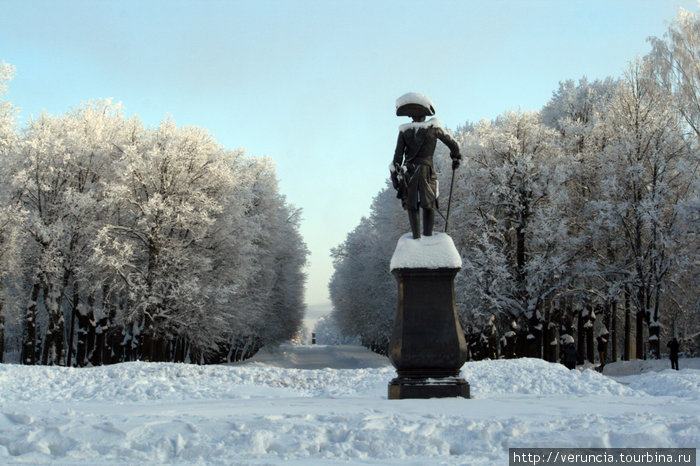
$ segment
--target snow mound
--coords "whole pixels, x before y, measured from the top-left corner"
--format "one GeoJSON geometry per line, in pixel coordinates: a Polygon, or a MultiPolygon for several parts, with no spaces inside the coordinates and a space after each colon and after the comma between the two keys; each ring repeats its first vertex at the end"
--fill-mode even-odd
{"type": "Polygon", "coordinates": [[[508,464],[508,447],[684,447],[700,445],[699,371],[691,369],[625,376],[622,383],[592,370],[568,370],[561,365],[534,359],[469,362],[462,367],[462,375],[470,382],[474,399],[387,400],[387,383],[397,374],[388,363],[360,348],[296,347],[287,346],[246,363],[212,366],[137,362],[83,369],[0,364],[0,464],[315,464],[464,464],[475,465],[508,464]],[[354,369],[325,368],[316,370],[292,368],[297,363],[303,366],[318,364],[358,367],[354,369]]]}
{"type": "Polygon", "coordinates": [[[694,369],[685,369],[678,371],[667,369],[661,372],[644,373],[637,376],[616,377],[622,383],[628,384],[631,389],[644,392],[653,396],[675,396],[695,400],[700,400],[700,370],[694,369]]]}
{"type": "MultiPolygon", "coordinates": [[[[255,361],[244,364],[211,366],[201,366],[184,364],[132,362],[108,366],[82,369],[38,366],[0,365],[0,380],[3,386],[2,397],[5,402],[39,401],[54,402],[67,400],[123,403],[153,400],[170,401],[254,398],[264,396],[325,397],[330,398],[353,397],[386,398],[386,385],[396,374],[392,366],[351,369],[338,369],[326,368],[318,370],[277,367],[255,361]]],[[[665,389],[673,386],[672,395],[697,397],[700,392],[700,371],[687,371],[678,376],[672,373],[666,374],[658,381],[652,376],[635,379],[634,383],[620,383],[593,370],[571,371],[560,364],[547,362],[539,359],[519,359],[471,362],[464,364],[461,375],[471,384],[473,398],[486,398],[507,394],[587,396],[592,395],[625,395],[670,393],[665,389]]]]}
{"type": "Polygon", "coordinates": [[[435,233],[431,236],[424,236],[418,239],[413,239],[411,233],[406,233],[399,239],[390,263],[390,270],[402,268],[426,268],[430,269],[445,268],[461,268],[462,264],[461,258],[450,236],[444,233],[435,233]]]}
{"type": "Polygon", "coordinates": [[[462,367],[462,376],[470,383],[472,396],[476,398],[492,397],[507,394],[522,394],[542,396],[560,395],[577,396],[604,395],[629,396],[636,395],[633,390],[593,370],[570,370],[561,364],[548,362],[540,359],[528,358],[517,359],[469,362],[462,367]]]}
{"type": "MultiPolygon", "coordinates": [[[[670,361],[667,359],[648,359],[642,360],[618,361],[606,364],[604,374],[610,376],[620,376],[637,375],[650,372],[661,372],[670,368],[670,361]]],[[[693,369],[700,370],[700,358],[680,358],[678,366],[682,369],[693,369]]]]}
{"type": "Polygon", "coordinates": [[[302,397],[385,396],[386,384],[394,375],[393,368],[373,369],[334,369],[308,370],[249,365],[200,366],[186,364],[164,363],[129,362],[116,365],[83,369],[39,366],[0,365],[0,382],[12,380],[12,383],[3,383],[2,396],[3,401],[39,401],[54,402],[71,400],[76,401],[112,402],[122,403],[153,400],[168,401],[253,398],[263,396],[302,397]]]}

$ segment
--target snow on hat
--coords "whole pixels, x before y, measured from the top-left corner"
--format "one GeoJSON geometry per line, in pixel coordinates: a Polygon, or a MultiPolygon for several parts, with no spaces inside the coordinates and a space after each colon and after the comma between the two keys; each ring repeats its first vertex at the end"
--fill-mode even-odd
{"type": "Polygon", "coordinates": [[[403,116],[416,117],[425,116],[431,116],[435,115],[435,110],[432,101],[426,96],[419,93],[410,92],[403,95],[396,100],[396,116],[403,116]]]}

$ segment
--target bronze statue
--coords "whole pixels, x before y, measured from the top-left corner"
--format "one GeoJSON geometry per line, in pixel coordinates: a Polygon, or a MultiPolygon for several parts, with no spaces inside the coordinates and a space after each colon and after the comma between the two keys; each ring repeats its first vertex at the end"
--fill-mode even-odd
{"type": "Polygon", "coordinates": [[[410,116],[413,121],[400,127],[394,158],[390,167],[392,183],[397,192],[397,197],[401,199],[403,208],[407,210],[413,238],[421,238],[420,229],[419,207],[423,212],[423,235],[432,236],[435,215],[435,211],[438,207],[438,188],[437,177],[433,165],[433,157],[438,138],[450,149],[453,171],[458,168],[461,158],[457,142],[441,128],[439,119],[435,118],[426,121],[426,116],[433,116],[435,112],[432,102],[424,94],[408,93],[396,100],[396,116],[410,116]]]}

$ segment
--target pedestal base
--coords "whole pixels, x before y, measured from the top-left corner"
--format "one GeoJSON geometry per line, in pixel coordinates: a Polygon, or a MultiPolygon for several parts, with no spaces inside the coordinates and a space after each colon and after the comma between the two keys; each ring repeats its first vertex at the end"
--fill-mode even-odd
{"type": "Polygon", "coordinates": [[[450,237],[444,233],[418,240],[410,239],[405,235],[399,241],[391,263],[391,270],[398,282],[398,305],[388,355],[398,374],[388,385],[388,399],[470,397],[469,384],[460,376],[460,370],[467,358],[467,347],[456,309],[454,289],[454,279],[461,266],[461,259],[450,237]]]}
{"type": "Polygon", "coordinates": [[[388,388],[388,399],[417,399],[438,398],[455,397],[470,398],[470,388],[468,383],[464,378],[448,377],[433,379],[416,379],[401,377],[397,377],[390,381],[388,388]]]}

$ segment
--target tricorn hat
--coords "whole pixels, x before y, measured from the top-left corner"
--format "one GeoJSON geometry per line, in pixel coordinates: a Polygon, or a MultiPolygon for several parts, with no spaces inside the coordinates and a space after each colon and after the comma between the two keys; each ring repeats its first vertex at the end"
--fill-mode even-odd
{"type": "Polygon", "coordinates": [[[435,115],[435,110],[432,102],[426,95],[411,92],[403,95],[396,100],[396,116],[403,116],[416,117],[425,116],[431,116],[435,115]]]}

